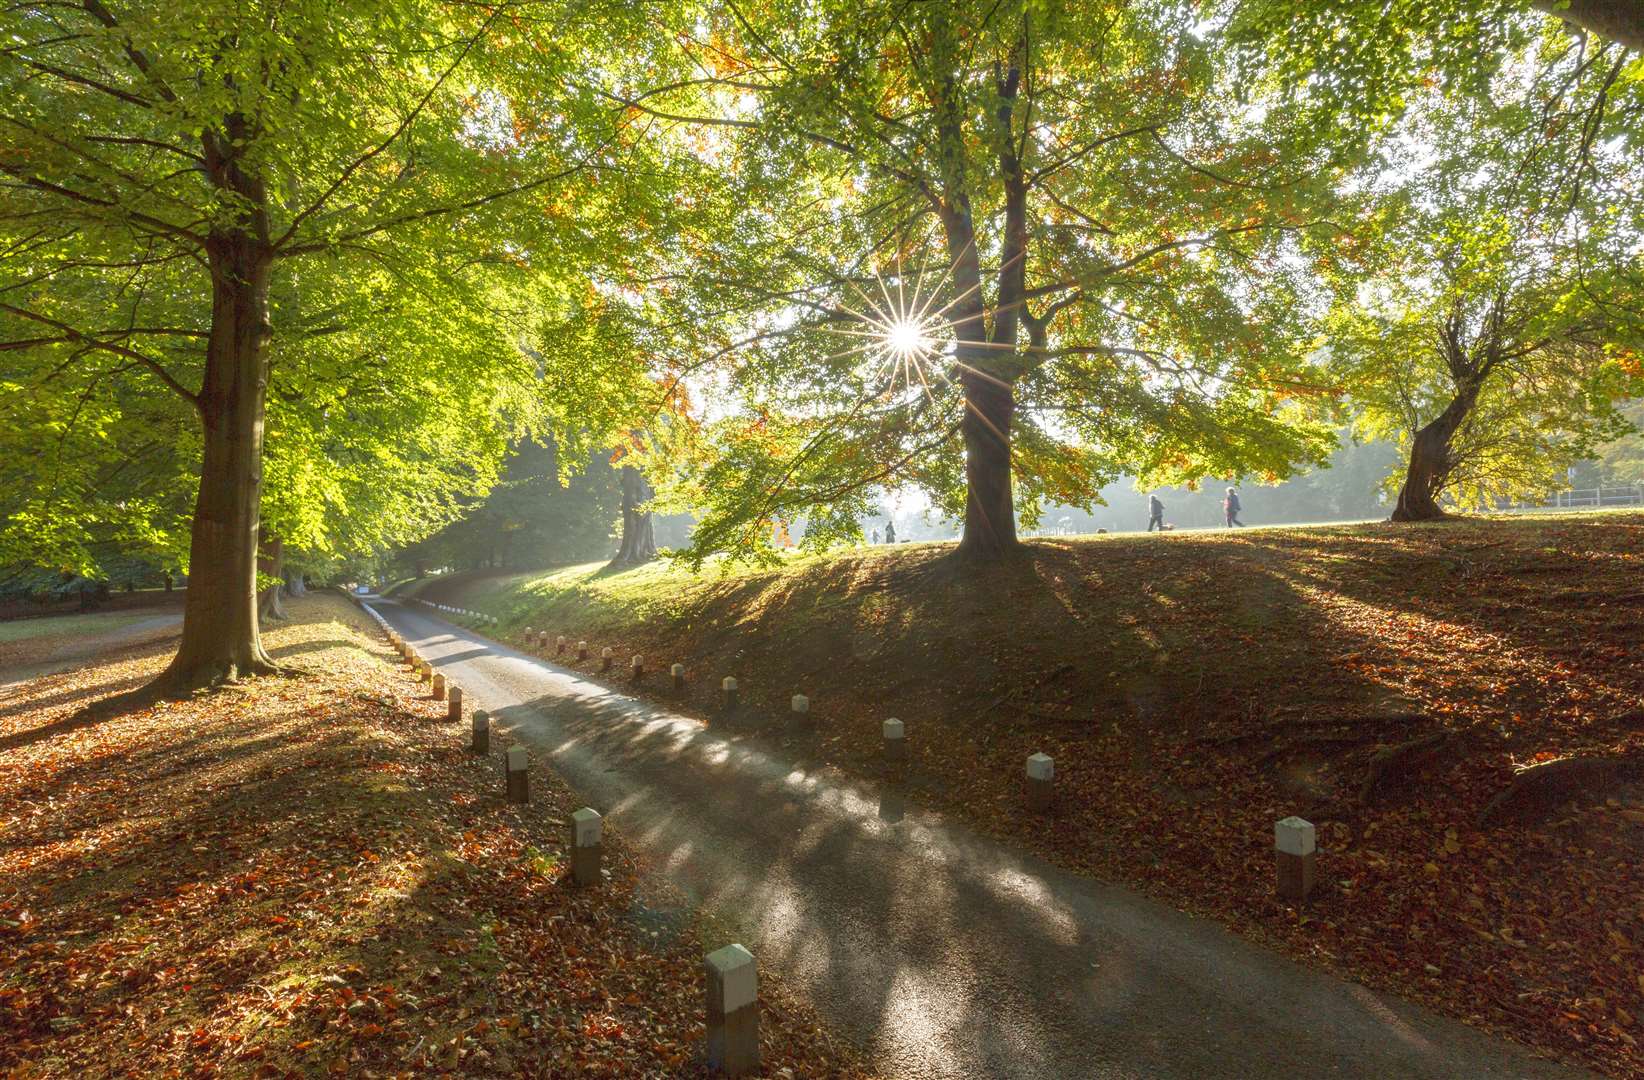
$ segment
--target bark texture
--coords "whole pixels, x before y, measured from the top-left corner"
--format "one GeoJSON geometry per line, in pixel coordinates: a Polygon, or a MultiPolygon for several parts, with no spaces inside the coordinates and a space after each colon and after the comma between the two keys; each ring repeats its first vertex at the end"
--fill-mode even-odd
{"type": "Polygon", "coordinates": [[[1644,0],[1532,0],[1531,7],[1617,42],[1634,51],[1644,51],[1644,0]]]}
{"type": "Polygon", "coordinates": [[[657,553],[652,512],[642,507],[656,494],[639,469],[624,465],[619,471],[622,502],[622,528],[619,550],[610,565],[614,567],[637,566],[653,560],[657,553]]]}
{"type": "Polygon", "coordinates": [[[259,561],[259,570],[265,579],[271,577],[281,580],[263,589],[259,605],[259,620],[264,621],[286,620],[287,616],[283,606],[285,568],[283,556],[283,542],[278,536],[270,536],[265,533],[262,540],[259,561]]]}
{"type": "Polygon", "coordinates": [[[1418,430],[1414,436],[1406,476],[1391,518],[1395,522],[1439,521],[1448,516],[1437,500],[1457,462],[1452,451],[1452,438],[1476,405],[1478,386],[1470,386],[1459,393],[1440,416],[1418,430]]]}
{"type": "Polygon", "coordinates": [[[202,469],[191,533],[189,576],[181,643],[164,679],[175,686],[190,688],[277,670],[259,642],[256,582],[268,344],[271,335],[268,302],[273,257],[264,183],[244,170],[238,155],[253,135],[240,118],[231,118],[223,132],[208,131],[201,139],[211,181],[236,196],[237,214],[214,227],[207,238],[206,253],[212,284],[212,312],[202,385],[198,398],[203,434],[202,469]]]}
{"type": "MultiPolygon", "coordinates": [[[[989,561],[1007,557],[1020,550],[1014,513],[1011,436],[1015,407],[1014,386],[1022,371],[1015,353],[1023,324],[1030,319],[1026,308],[1027,188],[1014,135],[1013,114],[1021,80],[1019,67],[1013,66],[998,75],[999,162],[1006,192],[1005,241],[992,313],[983,299],[982,278],[972,211],[963,176],[951,171],[944,176],[946,195],[940,210],[956,291],[962,299],[952,310],[957,342],[956,355],[965,407],[960,426],[965,448],[967,499],[958,556],[963,560],[989,561]]],[[[958,146],[963,140],[963,117],[951,112],[942,122],[942,141],[958,146]]]]}
{"type": "Polygon", "coordinates": [[[1391,519],[1397,522],[1439,521],[1448,516],[1439,504],[1439,496],[1463,461],[1464,451],[1456,446],[1456,436],[1470,418],[1486,383],[1503,362],[1524,350],[1511,344],[1516,330],[1506,293],[1496,293],[1473,312],[1465,299],[1457,299],[1437,333],[1435,348],[1448,373],[1454,394],[1440,415],[1415,429],[1406,476],[1391,519]]]}

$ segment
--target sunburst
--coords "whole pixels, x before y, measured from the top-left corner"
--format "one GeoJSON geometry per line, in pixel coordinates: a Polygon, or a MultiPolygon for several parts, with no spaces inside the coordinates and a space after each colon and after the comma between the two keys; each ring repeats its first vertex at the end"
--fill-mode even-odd
{"type": "Polygon", "coordinates": [[[898,263],[893,279],[876,278],[877,299],[853,281],[848,285],[860,301],[860,308],[842,304],[838,308],[848,319],[845,325],[827,325],[830,332],[862,340],[828,359],[860,355],[859,374],[872,392],[894,394],[917,390],[932,398],[932,385],[944,378],[935,368],[936,361],[951,352],[953,326],[944,317],[951,304],[936,309],[936,302],[950,272],[945,269],[933,287],[927,287],[923,273],[909,277],[898,263]]]}

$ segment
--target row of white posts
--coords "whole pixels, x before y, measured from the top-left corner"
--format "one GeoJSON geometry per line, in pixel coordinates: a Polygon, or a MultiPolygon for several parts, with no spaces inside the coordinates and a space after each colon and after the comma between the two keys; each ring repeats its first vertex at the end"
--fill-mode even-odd
{"type": "MultiPolygon", "coordinates": [[[[707,1035],[706,1050],[708,1067],[725,1075],[738,1076],[758,1071],[760,1059],[758,1028],[758,977],[754,957],[743,945],[731,944],[705,955],[707,1035]]],[[[586,806],[572,813],[569,830],[571,879],[576,886],[597,886],[603,879],[603,818],[596,810],[586,806]]],[[[462,689],[448,683],[443,673],[439,673],[373,609],[365,608],[422,682],[430,683],[433,698],[448,700],[448,719],[459,723],[462,717],[462,689]]],[[[504,754],[505,796],[511,804],[529,803],[529,762],[526,747],[514,743],[504,754]]],[[[490,753],[490,721],[488,712],[476,709],[472,715],[470,750],[479,755],[490,753]]],[[[429,606],[494,622],[495,618],[440,605],[429,606]]],[[[684,684],[684,665],[674,664],[672,673],[676,689],[684,684]]],[[[636,655],[630,665],[636,680],[643,672],[643,659],[636,655]]],[[[610,669],[612,652],[608,647],[602,655],[602,670],[610,669]]],[[[587,643],[579,643],[579,656],[586,659],[587,643]]],[[[558,640],[562,652],[565,644],[563,636],[558,640]]]]}
{"type": "MultiPolygon", "coordinates": [[[[737,943],[706,955],[709,1066],[732,1076],[758,1069],[757,971],[751,952],[737,943]]],[[[1316,877],[1316,831],[1313,824],[1293,815],[1275,823],[1276,893],[1283,899],[1304,903],[1313,891],[1316,877]]],[[[579,885],[596,883],[600,877],[602,819],[596,811],[586,807],[571,816],[572,879],[579,885]]],[[[1026,758],[1023,795],[1029,811],[1044,814],[1055,809],[1055,769],[1053,757],[1039,751],[1026,758]]],[[[505,756],[508,800],[517,803],[528,802],[528,765],[525,747],[514,745],[505,756]]],[[[899,767],[907,762],[906,726],[900,719],[890,718],[882,723],[884,760],[899,767]]],[[[798,693],[790,698],[789,732],[799,732],[811,729],[810,699],[798,693]]],[[[489,752],[488,714],[475,711],[471,748],[478,753],[489,752]]],[[[451,696],[450,719],[461,720],[461,688],[445,688],[443,676],[434,675],[434,697],[451,696]]],[[[727,714],[738,709],[740,685],[733,675],[721,679],[722,707],[727,714]]],[[[428,682],[430,668],[372,611],[394,642],[428,682]]],[[[547,649],[549,633],[525,628],[526,641],[547,649]]],[[[675,690],[684,688],[685,668],[676,662],[670,669],[675,690]]],[[[629,663],[631,677],[637,681],[644,671],[643,657],[635,654],[629,663]]],[[[614,651],[608,647],[602,650],[600,670],[608,673],[613,665],[614,651]]],[[[586,661],[590,651],[586,640],[575,643],[579,660],[586,661]]],[[[556,651],[562,654],[569,645],[563,634],[555,639],[556,651]]]]}

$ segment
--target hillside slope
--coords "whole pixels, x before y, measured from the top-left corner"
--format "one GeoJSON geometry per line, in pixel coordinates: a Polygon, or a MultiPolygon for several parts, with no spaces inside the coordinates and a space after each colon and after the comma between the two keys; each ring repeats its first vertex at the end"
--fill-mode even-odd
{"type": "Polygon", "coordinates": [[[1481,827],[1479,814],[1512,782],[1516,765],[1583,755],[1636,770],[1644,745],[1644,515],[1606,514],[1398,527],[1379,525],[1034,541],[1020,564],[978,571],[954,568],[941,545],[907,545],[795,560],[775,570],[691,575],[665,564],[614,574],[592,565],[536,574],[424,582],[421,595],[500,615],[515,638],[526,624],[649,658],[654,671],[683,661],[691,684],[678,696],[653,677],[643,692],[756,738],[783,742],[800,761],[878,774],[879,721],[897,715],[909,726],[910,794],[1084,871],[1132,882],[1305,956],[1538,1045],[1628,1075],[1644,1071],[1637,1047],[1644,994],[1637,958],[1644,955],[1644,791],[1624,774],[1565,806],[1567,792],[1481,827]],[[1272,899],[1272,821],[1294,812],[1320,823],[1322,893],[1305,913],[1272,899]],[[1020,813],[1022,759],[1039,750],[1055,756],[1060,804],[1051,824],[1020,813]],[[818,731],[790,737],[780,722],[792,693],[808,694],[818,731]],[[734,723],[716,715],[718,678],[737,675],[747,706],[734,723]],[[1409,743],[1418,752],[1377,759],[1378,750],[1409,743]]]}

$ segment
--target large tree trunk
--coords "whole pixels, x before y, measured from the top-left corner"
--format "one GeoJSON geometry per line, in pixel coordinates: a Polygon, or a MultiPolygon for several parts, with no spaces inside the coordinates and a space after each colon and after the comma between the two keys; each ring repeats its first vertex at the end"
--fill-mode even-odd
{"type": "Polygon", "coordinates": [[[611,563],[613,567],[641,565],[654,559],[657,555],[651,511],[640,509],[654,495],[654,491],[639,470],[631,466],[623,466],[619,471],[622,500],[622,530],[619,551],[611,563]]]}
{"type": "Polygon", "coordinates": [[[1635,51],[1644,51],[1644,0],[1531,0],[1532,7],[1618,42],[1635,51]]]}
{"type": "Polygon", "coordinates": [[[203,430],[202,470],[192,527],[189,572],[181,644],[164,678],[174,686],[197,687],[277,669],[264,650],[259,639],[256,582],[268,344],[271,333],[268,304],[272,256],[262,182],[243,173],[234,157],[238,142],[250,137],[242,124],[231,122],[226,137],[209,132],[204,139],[208,169],[216,183],[236,194],[243,208],[233,222],[215,227],[207,239],[207,256],[213,291],[212,320],[199,403],[203,430]]]}
{"type": "Polygon", "coordinates": [[[965,448],[966,508],[958,554],[963,559],[988,560],[1005,557],[1019,549],[1012,493],[1010,434],[1014,410],[1014,390],[1010,381],[996,372],[993,346],[987,341],[986,308],[981,297],[979,260],[968,208],[960,207],[943,214],[947,243],[954,265],[954,287],[962,300],[953,308],[960,382],[964,392],[965,410],[960,422],[965,448]]]}
{"type": "MultiPolygon", "coordinates": [[[[1020,84],[1020,68],[1014,63],[998,79],[997,150],[1006,193],[1004,242],[990,332],[982,294],[980,261],[969,197],[963,196],[943,214],[947,245],[954,262],[954,285],[967,300],[955,312],[957,349],[965,406],[960,426],[965,445],[967,497],[963,530],[957,554],[965,560],[995,560],[1019,551],[1012,490],[1011,429],[1014,413],[1014,382],[1021,372],[1015,353],[1026,310],[1027,184],[1014,143],[1013,111],[1020,84]]],[[[955,137],[959,131],[957,119],[950,121],[955,137]]]]}
{"type": "Polygon", "coordinates": [[[991,559],[1006,556],[1019,548],[1013,505],[1010,433],[1014,410],[1014,387],[985,373],[967,372],[960,377],[965,397],[965,411],[960,424],[966,451],[965,466],[967,496],[963,532],[957,552],[964,558],[991,559]]]}
{"type": "Polygon", "coordinates": [[[1439,416],[1416,432],[1413,439],[1410,462],[1391,520],[1398,522],[1409,522],[1441,520],[1448,516],[1437,501],[1454,465],[1450,441],[1472,410],[1477,398],[1477,387],[1464,387],[1439,416]]]}

